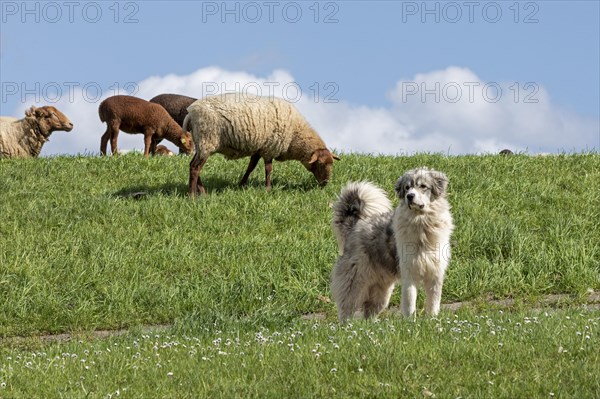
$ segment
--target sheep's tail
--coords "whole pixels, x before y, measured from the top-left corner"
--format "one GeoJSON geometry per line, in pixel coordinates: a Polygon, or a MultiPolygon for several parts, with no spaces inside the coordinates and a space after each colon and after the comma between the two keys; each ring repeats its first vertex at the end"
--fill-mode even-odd
{"type": "Polygon", "coordinates": [[[355,226],[358,221],[367,219],[377,215],[386,213],[391,211],[392,205],[385,192],[380,188],[369,182],[352,182],[342,189],[340,194],[333,205],[333,210],[332,229],[338,241],[340,255],[343,251],[344,245],[347,236],[355,226]]]}
{"type": "MultiPolygon", "coordinates": [[[[190,124],[191,118],[189,114],[187,114],[184,119],[182,125],[182,130],[184,135],[190,131],[191,127],[190,124]]],[[[197,152],[197,146],[196,141],[193,137],[193,130],[191,133],[194,149],[195,152],[197,152]]]]}
{"type": "Polygon", "coordinates": [[[106,122],[106,119],[104,113],[105,109],[104,111],[105,104],[103,100],[100,105],[98,109],[98,111],[99,117],[101,122],[106,122]]]}
{"type": "Polygon", "coordinates": [[[190,118],[189,114],[187,114],[184,119],[182,126],[183,132],[185,133],[189,131],[189,124],[190,118]]]}

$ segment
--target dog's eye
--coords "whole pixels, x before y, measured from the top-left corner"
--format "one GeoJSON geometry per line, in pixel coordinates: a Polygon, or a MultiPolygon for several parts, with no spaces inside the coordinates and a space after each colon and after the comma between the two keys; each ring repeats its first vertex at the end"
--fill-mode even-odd
{"type": "Polygon", "coordinates": [[[421,184],[420,187],[420,188],[424,190],[428,189],[428,188],[425,184],[421,184]]]}
{"type": "Polygon", "coordinates": [[[410,189],[410,185],[406,185],[405,188],[406,192],[407,191],[410,189]]]}

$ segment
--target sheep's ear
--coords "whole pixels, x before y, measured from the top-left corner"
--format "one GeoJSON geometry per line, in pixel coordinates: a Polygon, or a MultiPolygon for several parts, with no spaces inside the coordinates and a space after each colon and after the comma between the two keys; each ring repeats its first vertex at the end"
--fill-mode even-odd
{"type": "Polygon", "coordinates": [[[35,116],[35,112],[37,108],[35,106],[31,106],[28,110],[25,111],[25,115],[29,117],[31,117],[35,116]]]}
{"type": "Polygon", "coordinates": [[[181,142],[184,146],[185,145],[187,144],[187,140],[183,137],[181,138],[181,142]]]}
{"type": "Polygon", "coordinates": [[[332,156],[334,160],[339,160],[337,161],[341,160],[340,157],[339,157],[333,153],[331,153],[332,156]]]}
{"type": "Polygon", "coordinates": [[[317,161],[319,156],[318,154],[318,150],[316,151],[312,154],[311,158],[308,163],[311,164],[317,161]]]}
{"type": "Polygon", "coordinates": [[[48,117],[52,115],[52,112],[45,108],[41,107],[35,109],[35,115],[38,117],[48,117]]]}

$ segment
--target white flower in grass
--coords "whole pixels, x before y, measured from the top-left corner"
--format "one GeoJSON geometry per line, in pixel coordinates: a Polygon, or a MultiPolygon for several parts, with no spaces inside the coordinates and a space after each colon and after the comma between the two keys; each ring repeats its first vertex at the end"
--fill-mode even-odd
{"type": "Polygon", "coordinates": [[[167,375],[169,377],[173,377],[173,372],[168,372],[167,375]]]}

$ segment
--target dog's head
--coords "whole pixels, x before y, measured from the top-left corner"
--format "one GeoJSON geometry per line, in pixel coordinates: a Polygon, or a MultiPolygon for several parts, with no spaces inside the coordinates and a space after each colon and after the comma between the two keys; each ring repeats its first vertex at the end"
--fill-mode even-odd
{"type": "Polygon", "coordinates": [[[448,178],[444,173],[423,167],[422,168],[414,169],[407,172],[397,181],[395,188],[396,193],[399,199],[410,209],[419,212],[427,212],[431,203],[437,199],[445,196],[448,183],[448,178]]]}

